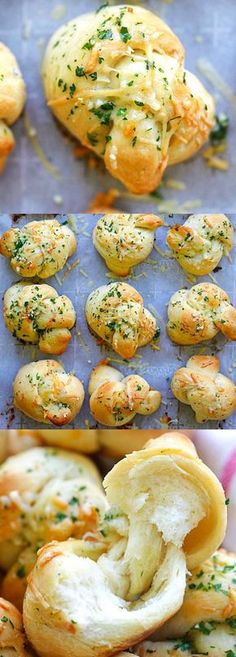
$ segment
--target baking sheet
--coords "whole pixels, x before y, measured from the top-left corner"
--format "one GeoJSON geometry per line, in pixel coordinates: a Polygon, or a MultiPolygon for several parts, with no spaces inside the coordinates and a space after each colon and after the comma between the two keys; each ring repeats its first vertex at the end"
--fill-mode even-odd
{"type": "MultiPolygon", "coordinates": [[[[125,279],[142,294],[147,308],[154,309],[161,332],[159,344],[160,351],[155,351],[149,346],[139,349],[136,357],[127,363],[107,347],[97,345],[96,338],[91,335],[84,316],[84,307],[88,296],[93,289],[112,280],[104,262],[95,249],[92,242],[92,229],[100,215],[74,215],[73,222],[77,228],[78,245],[76,254],[69,260],[70,264],[80,258],[79,265],[67,275],[61,285],[55,276],[46,280],[61,294],[67,294],[73,302],[77,313],[77,325],[72,331],[72,339],[66,352],[59,358],[68,372],[73,371],[83,382],[86,394],[85,402],[80,413],[72,424],[68,428],[90,428],[98,426],[89,412],[87,388],[91,370],[102,358],[111,357],[111,363],[125,375],[137,372],[147,380],[151,386],[161,391],[163,402],[158,412],[148,417],[137,415],[131,424],[132,428],[195,428],[199,425],[195,422],[193,411],[187,406],[178,402],[173,396],[170,389],[170,381],[175,370],[183,366],[191,355],[200,351],[207,353],[218,352],[221,372],[235,380],[236,370],[236,343],[228,341],[220,333],[211,342],[189,347],[180,347],[172,343],[166,334],[167,305],[171,295],[177,290],[185,286],[192,286],[175,260],[162,256],[154,249],[147,261],[135,267],[133,276],[125,279]],[[81,334],[85,349],[78,335],[78,330],[81,334]]],[[[12,383],[19,368],[28,362],[46,358],[35,346],[21,344],[12,336],[5,326],[1,310],[0,317],[0,360],[1,364],[0,385],[0,428],[39,428],[40,424],[13,410],[12,399],[12,383]]],[[[236,303],[235,248],[231,261],[225,257],[220,264],[221,269],[214,274],[217,284],[226,290],[232,302],[236,303]]],[[[17,275],[11,270],[8,260],[0,256],[0,284],[1,298],[8,287],[17,281],[17,275]]],[[[157,230],[155,244],[162,252],[167,253],[165,242],[168,226],[185,220],[187,216],[165,215],[165,226],[157,230]]],[[[209,422],[199,426],[210,428],[222,427],[227,428],[236,427],[236,413],[223,422],[209,422]]],[[[0,215],[0,233],[12,225],[12,218],[7,215],[0,215]]],[[[35,217],[29,216],[19,218],[13,225],[21,226],[35,217]]],[[[236,215],[228,215],[234,224],[236,227],[236,215]]],[[[63,278],[65,267],[58,275],[60,282],[63,278]]],[[[67,216],[58,216],[59,221],[65,221],[67,216]]],[[[199,279],[213,281],[207,276],[199,279]]]]}
{"type": "Polygon", "coordinates": [[[49,36],[64,22],[88,10],[98,9],[103,0],[91,0],[87,4],[82,0],[66,0],[62,4],[55,0],[42,0],[36,3],[31,0],[1,0],[0,38],[14,51],[21,65],[28,91],[27,113],[37,134],[38,140],[47,158],[58,169],[59,177],[55,178],[49,174],[37,157],[25,132],[22,117],[14,128],[17,146],[0,181],[0,208],[2,212],[71,212],[86,211],[91,200],[99,192],[115,187],[121,191],[118,208],[129,211],[152,210],[159,208],[164,212],[191,211],[197,205],[207,211],[236,211],[235,183],[236,165],[236,111],[222,95],[198,72],[197,61],[201,58],[207,59],[235,92],[236,85],[236,43],[235,39],[236,5],[235,0],[209,0],[205,2],[197,0],[146,0],[142,4],[156,12],[167,21],[180,38],[186,49],[186,66],[200,77],[206,86],[216,97],[218,111],[225,111],[230,118],[229,146],[227,156],[230,161],[230,170],[226,172],[209,169],[199,155],[189,162],[168,169],[165,180],[174,179],[186,184],[184,190],[161,189],[165,204],[151,197],[145,198],[127,196],[122,186],[101,169],[90,170],[85,161],[75,159],[73,154],[74,144],[64,136],[45,104],[39,72],[42,55],[49,36]],[[61,4],[65,15],[56,21],[53,17],[53,11],[61,4]]]}

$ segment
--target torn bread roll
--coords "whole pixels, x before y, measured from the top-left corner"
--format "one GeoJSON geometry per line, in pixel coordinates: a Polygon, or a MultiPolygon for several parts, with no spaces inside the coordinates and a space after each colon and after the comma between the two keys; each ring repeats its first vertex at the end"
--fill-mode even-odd
{"type": "Polygon", "coordinates": [[[24,603],[24,622],[28,637],[40,657],[67,657],[90,657],[111,655],[123,650],[143,639],[173,615],[182,605],[186,583],[186,568],[196,567],[218,547],[224,536],[226,521],[226,510],[223,489],[215,476],[198,458],[191,441],[181,434],[169,434],[148,443],[145,449],[132,453],[117,464],[105,478],[104,484],[110,509],[104,516],[100,541],[79,541],[73,540],[62,543],[54,542],[44,547],[39,553],[36,566],[30,575],[24,603]]]}

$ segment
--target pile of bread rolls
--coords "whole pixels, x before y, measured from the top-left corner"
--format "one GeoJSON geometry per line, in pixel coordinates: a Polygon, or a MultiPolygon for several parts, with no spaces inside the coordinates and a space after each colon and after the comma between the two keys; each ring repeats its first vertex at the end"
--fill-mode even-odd
{"type": "Polygon", "coordinates": [[[30,447],[29,439],[36,440],[37,435],[13,436],[16,446],[29,447],[5,460],[0,468],[0,564],[2,571],[1,588],[0,647],[3,657],[23,657],[37,655],[41,657],[94,656],[131,653],[143,657],[152,652],[156,657],[188,655],[232,656],[236,643],[236,555],[219,549],[225,534],[227,505],[221,485],[209,468],[200,460],[190,439],[178,432],[165,434],[148,441],[143,447],[121,459],[106,476],[103,482],[95,465],[86,455],[55,447],[58,432],[48,431],[38,436],[39,441],[45,439],[51,446],[30,447]]]}
{"type": "MultiPolygon", "coordinates": [[[[38,346],[39,350],[48,356],[60,355],[67,349],[76,320],[76,311],[68,296],[58,294],[54,287],[40,281],[59,272],[77,250],[77,241],[73,232],[66,223],[60,224],[57,218],[27,222],[22,228],[9,228],[0,239],[0,253],[8,259],[13,270],[24,279],[10,287],[4,294],[3,314],[7,328],[21,342],[38,346]],[[29,282],[36,275],[40,282],[29,282]]],[[[145,305],[145,301],[139,291],[124,280],[135,265],[145,260],[153,248],[155,229],[164,230],[163,220],[153,215],[128,215],[117,214],[103,216],[97,221],[93,231],[93,244],[108,266],[119,278],[92,291],[87,298],[84,311],[90,332],[103,344],[126,361],[134,357],[138,349],[148,344],[155,347],[160,331],[155,317],[145,305]]],[[[56,360],[50,358],[25,364],[16,374],[13,384],[14,407],[38,422],[61,427],[73,421],[81,410],[85,394],[83,382],[74,374],[66,372],[62,364],[56,360]]],[[[167,311],[167,334],[174,343],[180,345],[197,345],[212,339],[220,332],[228,339],[236,340],[236,311],[227,293],[213,282],[204,281],[176,291],[170,298],[167,311]]],[[[132,422],[136,414],[147,415],[157,412],[162,401],[157,380],[155,389],[151,388],[148,381],[135,373],[128,376],[111,366],[108,358],[93,366],[88,385],[90,411],[95,421],[105,426],[118,427],[132,422]]],[[[171,384],[172,393],[179,401],[191,406],[199,423],[209,420],[224,420],[236,410],[236,389],[233,381],[219,372],[220,364],[217,356],[194,354],[183,367],[174,372],[171,384]]],[[[233,247],[234,231],[231,221],[224,215],[192,215],[182,224],[172,226],[167,233],[167,243],[171,250],[170,254],[188,275],[195,273],[199,276],[210,274],[224,255],[229,255],[233,247]]]]}

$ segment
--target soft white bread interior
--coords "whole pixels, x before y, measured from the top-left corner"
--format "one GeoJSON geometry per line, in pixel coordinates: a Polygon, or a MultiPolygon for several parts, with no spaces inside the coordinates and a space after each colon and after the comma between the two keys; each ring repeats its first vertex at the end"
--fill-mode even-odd
{"type": "Polygon", "coordinates": [[[2,172],[6,163],[8,157],[15,145],[15,140],[12,132],[9,127],[18,119],[23,109],[26,99],[26,93],[25,84],[17,62],[15,57],[8,47],[4,43],[0,42],[0,173],[2,172]]]}
{"type": "Polygon", "coordinates": [[[76,315],[75,310],[71,301],[67,296],[58,294],[54,288],[45,284],[36,284],[30,285],[26,282],[21,282],[14,285],[7,290],[4,296],[4,303],[3,312],[6,325],[13,335],[24,342],[34,344],[38,344],[40,350],[45,353],[59,355],[64,352],[71,338],[70,328],[72,329],[76,320],[76,315]]]}
{"type": "Polygon", "coordinates": [[[149,311],[144,306],[144,302],[142,297],[137,290],[127,283],[121,282],[114,282],[100,287],[94,290],[88,297],[85,308],[86,319],[91,330],[111,346],[114,351],[124,358],[128,359],[133,357],[138,347],[146,345],[154,338],[157,328],[155,319],[149,311]]]}
{"type": "Polygon", "coordinates": [[[74,234],[68,226],[60,224],[56,219],[49,219],[45,220],[29,222],[21,228],[11,228],[3,233],[0,239],[0,254],[10,259],[10,263],[13,270],[19,275],[26,277],[32,277],[37,276],[44,279],[50,277],[63,268],[67,260],[76,251],[76,239],[74,234]]]}
{"type": "Polygon", "coordinates": [[[161,395],[159,391],[152,389],[144,378],[138,375],[134,374],[125,377],[116,369],[109,365],[109,361],[105,360],[100,363],[92,370],[89,382],[90,410],[96,421],[108,426],[121,426],[132,421],[136,414],[149,415],[157,411],[161,402],[161,395]]]}
{"type": "Polygon", "coordinates": [[[187,272],[194,275],[205,275],[213,271],[220,261],[223,255],[228,255],[233,248],[234,238],[234,228],[229,218],[223,214],[196,214],[187,218],[185,222],[181,224],[177,224],[170,228],[167,237],[167,243],[174,253],[176,259],[182,268],[187,272]]]}
{"type": "Polygon", "coordinates": [[[52,360],[42,360],[23,365],[18,372],[13,383],[13,398],[15,407],[29,417],[41,423],[62,426],[72,421],[80,411],[84,400],[84,389],[80,380],[72,374],[65,372],[63,365],[56,361],[52,360]]]}
{"type": "Polygon", "coordinates": [[[113,272],[120,276],[127,276],[132,268],[134,266],[145,260],[152,251],[154,240],[154,233],[157,228],[163,225],[163,220],[155,215],[119,214],[107,214],[99,219],[93,231],[93,242],[96,249],[104,259],[108,268],[113,272]]]}
{"type": "Polygon", "coordinates": [[[183,434],[170,434],[147,443],[146,449],[133,453],[118,463],[105,478],[104,483],[110,508],[105,514],[102,524],[101,541],[95,542],[70,540],[64,543],[54,542],[44,547],[39,553],[37,564],[30,576],[24,603],[24,621],[28,637],[41,657],[55,657],[77,656],[86,657],[111,655],[140,641],[172,615],[182,604],[186,581],[186,565],[190,568],[197,565],[219,545],[225,533],[226,511],[223,490],[215,476],[198,458],[192,443],[183,434]]]}
{"type": "Polygon", "coordinates": [[[160,18],[143,7],[127,5],[104,6],[99,12],[82,15],[65,24],[51,37],[43,60],[42,73],[45,94],[49,107],[57,118],[76,138],[102,158],[108,171],[134,193],[145,194],[154,190],[159,184],[167,165],[182,161],[194,155],[207,139],[214,122],[214,101],[195,76],[184,70],[184,50],[178,38],[160,18]]]}
{"type": "Polygon", "coordinates": [[[196,421],[200,423],[209,420],[222,420],[230,416],[236,409],[236,387],[233,381],[219,372],[219,360],[217,356],[211,356],[195,354],[187,361],[186,366],[179,369],[174,373],[171,383],[171,388],[174,395],[178,400],[191,406],[196,416],[196,421]]]}

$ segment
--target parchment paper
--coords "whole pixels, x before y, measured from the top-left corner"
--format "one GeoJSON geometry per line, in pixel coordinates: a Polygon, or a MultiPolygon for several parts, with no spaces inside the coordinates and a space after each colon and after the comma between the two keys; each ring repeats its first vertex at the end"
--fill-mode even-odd
{"type": "MultiPolygon", "coordinates": [[[[90,371],[102,358],[109,357],[112,364],[126,374],[137,372],[162,393],[163,402],[158,412],[148,417],[136,416],[132,424],[133,428],[194,428],[198,426],[194,419],[194,414],[190,408],[174,399],[170,389],[170,381],[175,370],[183,366],[193,353],[218,353],[221,372],[235,381],[236,367],[236,343],[227,340],[219,334],[211,342],[189,347],[180,347],[173,344],[166,334],[167,306],[169,299],[174,292],[184,286],[192,286],[175,260],[161,255],[154,249],[147,261],[136,267],[133,276],[125,279],[142,294],[146,307],[155,312],[161,332],[159,344],[160,351],[155,351],[149,346],[139,349],[135,358],[130,361],[132,369],[116,354],[108,348],[98,346],[95,338],[88,329],[84,315],[84,307],[88,296],[93,289],[111,280],[104,262],[95,249],[92,242],[92,229],[100,215],[76,215],[72,221],[76,223],[78,245],[76,254],[69,260],[70,265],[80,257],[80,263],[63,279],[66,268],[58,274],[59,281],[54,277],[46,279],[59,293],[68,295],[73,302],[77,313],[77,325],[72,331],[72,338],[68,348],[60,359],[67,371],[72,371],[83,381],[86,392],[86,398],[81,411],[71,427],[80,428],[95,427],[96,423],[89,412],[87,389],[90,371]],[[85,348],[80,342],[79,331],[85,348]]],[[[36,347],[19,343],[10,333],[5,326],[1,308],[0,317],[0,428],[37,428],[41,426],[12,408],[12,383],[18,370],[22,365],[31,361],[46,358],[36,347]]],[[[232,302],[236,304],[235,249],[231,261],[225,257],[220,264],[221,269],[214,274],[215,282],[229,293],[232,302]]],[[[17,276],[10,267],[8,260],[0,256],[0,289],[2,298],[5,290],[17,281],[17,276]]],[[[165,242],[168,227],[174,223],[184,221],[186,217],[165,215],[165,226],[157,230],[155,244],[164,253],[168,252],[165,242]]],[[[217,427],[230,428],[236,427],[236,413],[226,421],[220,423],[214,422],[199,425],[205,428],[213,428],[217,427]]],[[[0,215],[0,234],[12,225],[11,217],[7,215],[0,215]]],[[[14,225],[20,226],[34,218],[30,215],[18,219],[14,225]]],[[[206,280],[213,282],[209,276],[199,278],[196,282],[206,280]]],[[[236,227],[236,215],[228,215],[236,227]]],[[[58,216],[59,221],[65,221],[68,217],[58,216]]]]}

